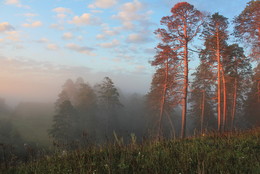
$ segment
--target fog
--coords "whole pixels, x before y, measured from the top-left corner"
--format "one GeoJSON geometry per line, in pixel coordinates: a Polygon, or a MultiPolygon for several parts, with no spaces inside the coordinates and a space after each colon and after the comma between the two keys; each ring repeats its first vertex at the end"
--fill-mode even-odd
{"type": "Polygon", "coordinates": [[[118,88],[122,91],[127,94],[136,93],[145,94],[149,91],[150,83],[152,77],[152,73],[147,71],[137,70],[133,72],[125,71],[121,71],[113,70],[105,72],[96,72],[87,67],[81,66],[69,66],[57,65],[46,62],[35,61],[26,59],[14,59],[0,56],[0,77],[1,81],[0,90],[0,97],[5,98],[7,104],[13,107],[20,103],[24,101],[29,102],[51,102],[55,101],[63,83],[68,79],[75,79],[78,77],[82,77],[84,80],[92,85],[94,85],[102,80],[106,76],[111,77],[118,88]]]}

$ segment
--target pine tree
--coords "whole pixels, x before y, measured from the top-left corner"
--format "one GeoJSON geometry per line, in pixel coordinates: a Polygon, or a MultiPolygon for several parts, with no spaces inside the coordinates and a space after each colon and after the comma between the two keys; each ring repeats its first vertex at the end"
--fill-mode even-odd
{"type": "Polygon", "coordinates": [[[260,53],[260,20],[259,22],[260,16],[260,0],[251,0],[247,5],[245,9],[234,19],[235,29],[234,33],[236,37],[240,39],[242,43],[246,43],[246,45],[250,44],[251,46],[251,54],[250,56],[255,58],[255,59],[259,61],[260,53]]]}
{"type": "Polygon", "coordinates": [[[167,16],[162,18],[161,23],[162,25],[166,26],[166,29],[158,29],[156,33],[160,36],[162,41],[170,46],[172,50],[176,51],[179,58],[183,61],[181,66],[183,67],[183,72],[181,73],[183,77],[183,83],[182,88],[183,93],[182,98],[182,119],[181,138],[185,138],[186,124],[187,105],[188,87],[189,82],[188,79],[189,69],[188,65],[189,59],[188,61],[189,55],[189,44],[198,33],[203,22],[203,16],[201,12],[194,8],[194,6],[186,2],[180,2],[175,5],[171,10],[172,14],[171,16],[167,16]]]}
{"type": "Polygon", "coordinates": [[[235,119],[237,118],[238,114],[243,112],[244,110],[244,103],[246,95],[249,91],[248,89],[250,88],[249,84],[251,84],[250,77],[252,73],[250,61],[244,54],[243,48],[238,46],[237,44],[234,44],[227,46],[223,55],[223,67],[225,72],[225,76],[227,80],[227,99],[228,110],[227,121],[226,119],[227,127],[229,124],[230,129],[233,130],[235,119]]]}
{"type": "Polygon", "coordinates": [[[97,119],[97,97],[92,87],[84,82],[80,82],[79,85],[76,97],[76,102],[75,107],[77,110],[79,114],[79,127],[83,136],[82,138],[87,138],[87,140],[91,142],[96,140],[97,119]]]}
{"type": "Polygon", "coordinates": [[[227,46],[226,41],[228,38],[227,30],[228,26],[228,20],[224,16],[220,15],[216,13],[211,16],[206,24],[205,24],[203,33],[205,40],[204,59],[212,66],[217,66],[217,109],[218,117],[217,115],[218,121],[218,131],[220,131],[224,129],[226,117],[226,84],[225,73],[223,67],[223,54],[225,50],[226,44],[227,46]],[[222,98],[224,102],[223,104],[223,108],[221,107],[222,105],[222,98]],[[222,95],[221,91],[222,92],[223,90],[224,94],[222,95]]]}
{"type": "Polygon", "coordinates": [[[260,119],[259,115],[260,111],[260,65],[259,63],[255,69],[254,68],[254,73],[252,77],[252,81],[253,81],[250,92],[249,92],[247,101],[246,102],[246,107],[245,118],[249,123],[249,127],[259,127],[260,125],[260,119]]]}
{"type": "Polygon", "coordinates": [[[180,65],[181,63],[177,56],[176,52],[173,51],[169,45],[165,44],[166,45],[160,44],[157,47],[157,53],[154,60],[151,63],[151,65],[156,67],[156,72],[153,77],[149,94],[147,95],[149,108],[152,116],[153,114],[156,118],[157,126],[157,139],[161,138],[163,131],[162,125],[164,120],[166,120],[172,124],[172,120],[171,120],[170,116],[173,111],[174,106],[177,106],[180,102],[181,98],[179,97],[181,89],[178,89],[179,86],[177,82],[178,74],[180,70],[180,65]]]}
{"type": "Polygon", "coordinates": [[[98,85],[97,84],[98,92],[99,104],[101,111],[102,109],[105,116],[105,122],[106,132],[111,135],[114,130],[117,134],[118,133],[120,129],[119,128],[118,109],[122,107],[123,106],[120,101],[119,98],[119,93],[113,82],[109,77],[105,77],[102,83],[98,85]]]}
{"type": "Polygon", "coordinates": [[[78,138],[77,132],[78,118],[77,113],[75,109],[72,105],[70,101],[65,99],[66,100],[62,101],[61,97],[67,98],[63,96],[67,94],[63,92],[62,93],[62,94],[58,100],[56,108],[56,115],[53,116],[53,123],[52,127],[49,131],[49,135],[54,138],[55,141],[59,144],[68,145],[70,144],[78,138]]]}
{"type": "Polygon", "coordinates": [[[191,88],[192,88],[191,99],[190,98],[191,104],[191,116],[194,118],[195,122],[194,128],[201,130],[200,131],[202,135],[205,131],[206,130],[214,130],[215,126],[216,120],[214,116],[214,100],[213,102],[214,95],[213,91],[215,84],[215,76],[210,65],[205,62],[201,60],[200,64],[197,68],[195,73],[192,74],[194,77],[191,88]]]}

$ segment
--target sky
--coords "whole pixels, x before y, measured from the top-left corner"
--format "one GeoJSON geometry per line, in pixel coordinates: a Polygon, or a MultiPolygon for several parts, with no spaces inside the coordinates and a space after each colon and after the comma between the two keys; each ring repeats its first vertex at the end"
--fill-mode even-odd
{"type": "MultiPolygon", "coordinates": [[[[152,76],[155,70],[149,63],[153,58],[155,54],[155,48],[159,41],[154,32],[160,25],[160,19],[164,16],[170,15],[170,9],[177,3],[182,1],[174,0],[0,0],[0,97],[6,98],[7,102],[34,101],[55,101],[62,85],[68,77],[74,80],[80,76],[93,85],[102,81],[103,77],[109,76],[120,90],[127,93],[139,93],[144,94],[149,91],[152,76]]],[[[187,2],[195,6],[198,10],[213,13],[218,12],[231,20],[241,12],[245,7],[248,1],[242,0],[188,0],[187,2]]],[[[192,69],[195,68],[198,61],[195,55],[191,60],[192,69]]]]}

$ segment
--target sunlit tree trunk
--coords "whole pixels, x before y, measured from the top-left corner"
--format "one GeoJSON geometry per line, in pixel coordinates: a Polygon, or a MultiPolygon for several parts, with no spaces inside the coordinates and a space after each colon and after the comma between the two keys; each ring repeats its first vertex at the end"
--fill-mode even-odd
{"type": "Polygon", "coordinates": [[[157,137],[158,139],[159,141],[162,133],[162,119],[164,111],[165,102],[167,89],[168,77],[169,70],[168,59],[166,59],[165,68],[165,76],[164,85],[162,97],[160,110],[159,121],[158,137],[157,137]]]}
{"type": "Polygon", "coordinates": [[[220,133],[221,127],[221,70],[220,72],[221,68],[220,52],[219,33],[218,27],[217,25],[216,37],[217,41],[216,45],[217,44],[216,54],[218,65],[218,90],[217,88],[218,92],[217,94],[218,102],[218,130],[220,133]]]}
{"type": "Polygon", "coordinates": [[[234,85],[234,89],[233,102],[233,106],[231,120],[231,130],[233,130],[234,126],[234,122],[236,111],[237,97],[237,77],[235,77],[234,85]]]}
{"type": "MultiPolygon", "coordinates": [[[[185,42],[184,49],[184,82],[183,93],[182,110],[182,123],[181,134],[181,138],[184,138],[186,133],[186,120],[187,106],[187,102],[188,86],[188,44],[189,43],[185,42]]],[[[183,29],[186,30],[186,28],[183,29]]]]}
{"type": "Polygon", "coordinates": [[[222,71],[223,73],[222,77],[223,83],[223,113],[222,126],[222,130],[224,133],[225,129],[227,116],[227,91],[226,84],[226,80],[224,72],[224,70],[222,71]]]}
{"type": "Polygon", "coordinates": [[[201,122],[200,120],[201,124],[201,134],[205,133],[204,132],[204,125],[203,127],[204,123],[205,107],[205,90],[202,91],[202,95],[201,110],[201,122]]]}

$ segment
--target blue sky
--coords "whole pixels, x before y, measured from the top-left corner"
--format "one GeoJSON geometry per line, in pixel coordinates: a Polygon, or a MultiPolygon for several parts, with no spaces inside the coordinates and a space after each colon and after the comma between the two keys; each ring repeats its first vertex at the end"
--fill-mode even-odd
{"type": "MultiPolygon", "coordinates": [[[[2,0],[0,3],[1,8],[0,15],[0,96],[14,100],[55,100],[63,82],[68,78],[76,79],[79,75],[92,84],[102,81],[103,76],[109,76],[122,91],[145,93],[149,90],[152,75],[154,70],[147,61],[154,59],[154,48],[159,41],[153,33],[160,25],[160,20],[162,16],[170,15],[170,10],[174,4],[181,1],[173,0],[56,0],[2,0]]],[[[217,12],[231,19],[242,11],[246,5],[247,1],[239,0],[189,0],[188,2],[194,5],[197,9],[212,13],[217,12]]],[[[194,55],[191,63],[195,69],[197,60],[194,55]]]]}

